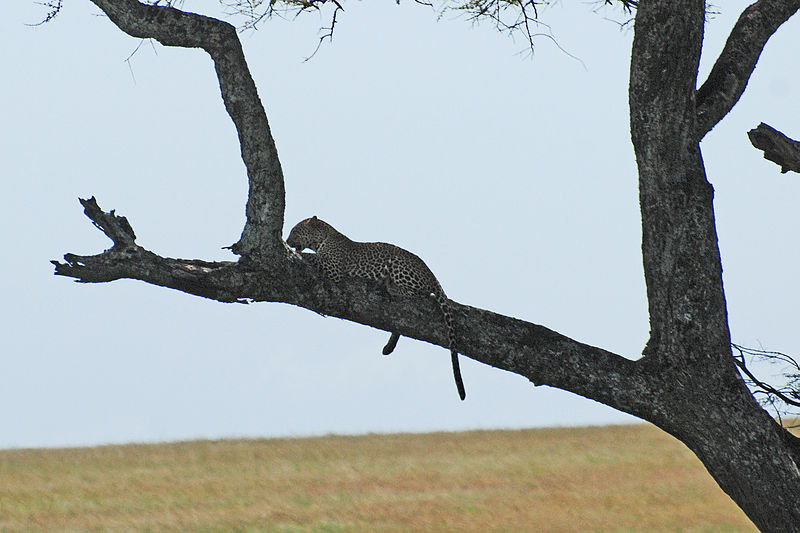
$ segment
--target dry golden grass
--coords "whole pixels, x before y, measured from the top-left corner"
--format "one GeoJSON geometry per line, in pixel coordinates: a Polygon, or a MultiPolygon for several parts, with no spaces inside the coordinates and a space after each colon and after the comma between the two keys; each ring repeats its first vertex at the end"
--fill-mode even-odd
{"type": "Polygon", "coordinates": [[[461,531],[612,532],[659,531],[715,532],[757,531],[744,515],[716,485],[699,462],[682,444],[650,425],[593,428],[385,435],[291,439],[210,441],[52,450],[0,450],[0,531],[306,531],[461,531]]]}

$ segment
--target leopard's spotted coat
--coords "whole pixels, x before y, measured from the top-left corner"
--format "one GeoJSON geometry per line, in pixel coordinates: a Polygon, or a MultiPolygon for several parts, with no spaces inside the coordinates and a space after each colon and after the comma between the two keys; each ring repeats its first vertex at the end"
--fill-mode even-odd
{"type": "MultiPolygon", "coordinates": [[[[336,230],[330,225],[314,216],[300,222],[291,231],[286,243],[298,252],[307,248],[317,252],[314,256],[317,265],[329,279],[337,283],[347,276],[359,277],[384,282],[390,294],[398,294],[417,297],[434,297],[442,310],[448,334],[448,339],[454,376],[460,397],[464,399],[466,395],[459,367],[458,354],[455,348],[455,336],[451,306],[439,282],[424,262],[416,255],[392,244],[355,242],[336,230]]],[[[382,351],[388,355],[395,347],[400,335],[392,332],[391,338],[382,351]]]]}

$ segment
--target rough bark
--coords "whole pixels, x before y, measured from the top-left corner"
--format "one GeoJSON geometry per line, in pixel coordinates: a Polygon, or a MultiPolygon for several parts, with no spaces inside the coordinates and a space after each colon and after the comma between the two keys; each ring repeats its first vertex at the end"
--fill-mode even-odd
{"type": "MultiPolygon", "coordinates": [[[[759,0],[742,15],[706,84],[697,92],[697,71],[702,44],[705,2],[641,1],[636,17],[630,76],[631,133],[639,170],[643,258],[652,336],[638,362],[570,339],[542,326],[452,302],[460,352],[491,366],[523,375],[533,382],[566,389],[648,420],[684,441],[698,456],[718,483],[763,531],[792,531],[800,525],[800,474],[796,464],[797,440],[781,429],[755,401],[736,370],[731,353],[727,313],[713,207],[713,189],[706,176],[698,140],[729,111],[743,90],[766,40],[797,8],[797,1],[759,0]],[[719,79],[728,85],[718,96],[719,79]]],[[[432,302],[389,297],[379,285],[360,280],[334,285],[320,276],[301,255],[290,251],[280,238],[284,208],[283,177],[265,114],[233,28],[220,21],[163,7],[145,6],[134,0],[92,0],[125,32],[141,38],[156,38],[165,45],[203,48],[214,59],[223,101],[237,128],[250,182],[246,226],[233,250],[243,258],[235,263],[163,258],[136,245],[133,229],[125,218],[101,209],[94,199],[82,200],[86,215],[115,243],[109,250],[94,256],[66,255],[63,263],[54,261],[56,273],[85,282],[105,282],[126,277],[225,302],[271,301],[287,303],[447,347],[448,341],[439,310],[432,302]]]]}
{"type": "Polygon", "coordinates": [[[764,151],[764,158],[777,164],[781,167],[781,173],[785,173],[789,171],[800,172],[800,142],[793,140],[777,130],[762,122],[759,126],[749,131],[748,136],[753,146],[758,149],[764,151]]]}

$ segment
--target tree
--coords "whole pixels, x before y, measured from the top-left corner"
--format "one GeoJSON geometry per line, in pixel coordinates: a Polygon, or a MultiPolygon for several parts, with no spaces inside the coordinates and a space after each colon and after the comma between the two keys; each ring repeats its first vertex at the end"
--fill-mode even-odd
{"type": "MultiPolygon", "coordinates": [[[[630,122],[639,173],[643,260],[649,306],[651,335],[641,359],[632,361],[603,349],[580,343],[539,325],[454,303],[459,350],[465,355],[495,367],[520,374],[534,383],[563,388],[647,420],[681,440],[699,457],[716,481],[763,531],[787,531],[797,527],[800,511],[795,504],[800,494],[800,443],[759,407],[738,371],[732,353],[713,204],[713,189],[706,176],[699,142],[739,101],[767,39],[800,8],[797,0],[760,0],[744,10],[706,81],[696,90],[706,8],[702,1],[677,5],[661,0],[649,0],[636,7],[630,78],[630,122]]],[[[141,4],[135,0],[93,0],[121,30],[135,37],[154,38],[164,45],[203,48],[213,59],[226,109],[236,126],[249,181],[245,228],[232,250],[241,257],[236,263],[162,258],[136,244],[134,231],[125,218],[102,210],[94,198],[82,201],[87,215],[115,244],[97,256],[65,255],[65,262],[55,262],[56,273],[89,283],[131,278],[220,301],[281,301],[443,346],[448,342],[434,303],[394,300],[365,281],[334,286],[288,252],[283,240],[284,181],[272,134],[233,25],[163,6],[141,4]]]]}

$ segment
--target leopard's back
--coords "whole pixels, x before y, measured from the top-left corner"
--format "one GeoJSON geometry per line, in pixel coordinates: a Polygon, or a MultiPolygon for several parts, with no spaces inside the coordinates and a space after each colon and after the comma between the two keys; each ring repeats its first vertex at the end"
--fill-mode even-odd
{"type": "Polygon", "coordinates": [[[428,267],[418,256],[406,250],[394,245],[380,242],[368,243],[353,242],[352,253],[348,258],[346,274],[353,276],[366,278],[379,281],[387,279],[400,292],[407,295],[427,296],[433,294],[443,293],[440,284],[428,267]]]}

